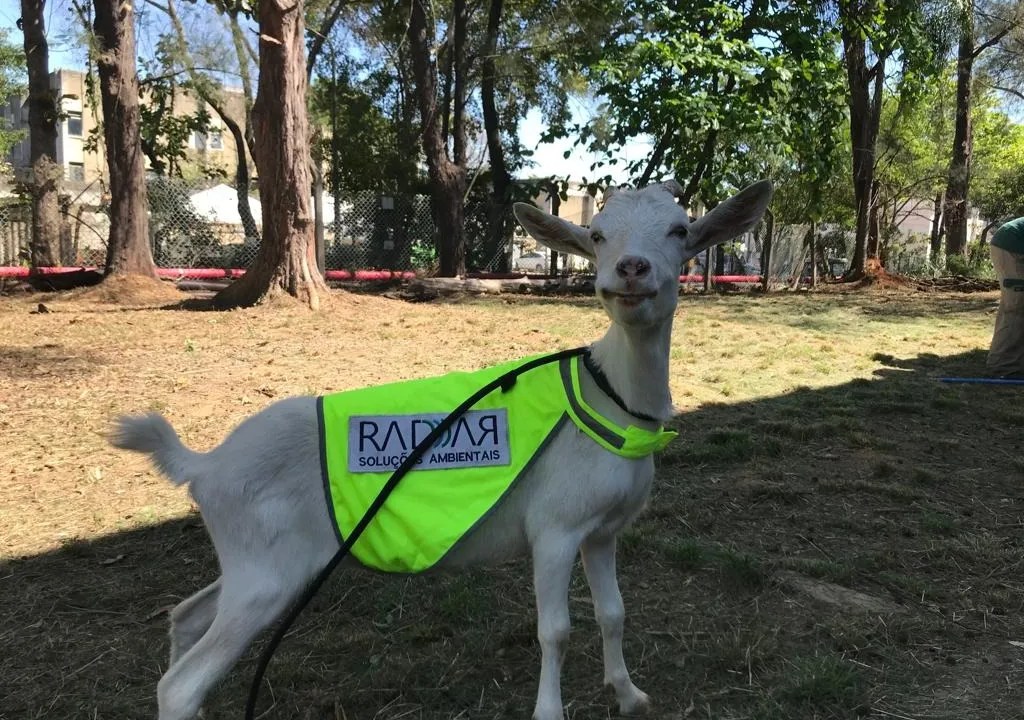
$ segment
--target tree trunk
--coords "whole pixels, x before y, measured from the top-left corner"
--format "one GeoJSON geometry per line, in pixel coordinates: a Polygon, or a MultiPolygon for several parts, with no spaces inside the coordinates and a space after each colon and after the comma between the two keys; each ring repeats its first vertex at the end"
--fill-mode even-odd
{"type": "Polygon", "coordinates": [[[466,187],[465,169],[448,160],[439,120],[437,89],[437,68],[432,56],[428,36],[427,13],[423,3],[428,0],[412,0],[407,35],[409,42],[422,127],[422,139],[431,187],[431,206],[438,234],[439,274],[445,277],[465,275],[464,198],[466,187]]]}
{"type": "Polygon", "coordinates": [[[233,137],[236,150],[236,162],[235,185],[237,200],[237,207],[247,242],[251,240],[260,241],[260,235],[256,221],[252,214],[249,198],[250,175],[247,158],[245,138],[239,125],[225,113],[221,113],[218,109],[218,115],[233,137]]]}
{"type": "Polygon", "coordinates": [[[489,245],[494,248],[504,247],[509,238],[512,179],[508,171],[500,131],[500,123],[496,100],[496,59],[498,36],[504,0],[491,0],[483,52],[481,83],[481,101],[492,183],[492,190],[488,221],[488,229],[491,236],[489,245]]]}
{"type": "Polygon", "coordinates": [[[818,285],[819,276],[818,257],[816,235],[816,223],[812,221],[809,228],[807,237],[809,245],[811,269],[811,287],[815,289],[818,285]]]}
{"type": "Polygon", "coordinates": [[[873,180],[871,186],[871,192],[869,198],[868,209],[868,234],[866,248],[866,258],[871,258],[880,259],[881,253],[880,230],[881,225],[880,220],[881,207],[878,201],[879,188],[879,181],[873,180]]]}
{"type": "MultiPolygon", "coordinates": [[[[322,138],[318,129],[314,129],[312,143],[312,160],[310,164],[311,182],[311,188],[313,200],[314,228],[314,247],[317,266],[321,275],[326,272],[326,254],[323,199],[324,189],[322,138]]],[[[337,202],[334,210],[337,212],[337,202]]]]}
{"type": "Polygon", "coordinates": [[[868,69],[866,41],[858,24],[858,18],[849,16],[854,11],[845,3],[840,3],[844,57],[848,79],[853,181],[856,215],[855,247],[849,273],[850,279],[857,279],[863,276],[868,255],[869,217],[873,192],[875,148],[880,120],[885,58],[878,58],[874,67],[868,69]],[[874,98],[871,90],[874,84],[874,98]]]}
{"type": "Polygon", "coordinates": [[[774,215],[770,209],[765,210],[765,234],[763,242],[761,258],[762,291],[767,292],[770,288],[771,252],[772,252],[774,236],[774,215]]]}
{"type": "Polygon", "coordinates": [[[50,86],[47,44],[44,21],[45,0],[22,0],[21,9],[24,32],[24,50],[27,64],[31,176],[28,186],[32,202],[32,231],[29,246],[30,271],[35,274],[37,268],[57,265],[59,256],[60,216],[58,197],[60,181],[64,172],[56,160],[57,123],[59,118],[58,100],[50,86]]]}
{"type": "Polygon", "coordinates": [[[244,131],[245,143],[250,155],[255,159],[255,144],[252,119],[252,111],[253,97],[248,62],[250,48],[247,44],[239,23],[236,10],[228,13],[230,27],[235,48],[242,84],[244,100],[244,131]]]}
{"type": "Polygon", "coordinates": [[[933,216],[930,233],[930,259],[933,264],[938,257],[942,247],[941,243],[943,232],[943,204],[944,196],[942,192],[936,192],[933,202],[933,216]]]}
{"type": "Polygon", "coordinates": [[[466,52],[468,13],[466,0],[453,0],[454,43],[452,59],[452,68],[454,76],[453,116],[452,125],[453,162],[464,169],[467,165],[466,115],[467,93],[467,77],[468,72],[466,52]]]}
{"type": "MultiPolygon", "coordinates": [[[[557,182],[552,182],[548,188],[548,193],[550,201],[550,214],[556,217],[560,216],[560,209],[561,197],[559,193],[559,188],[557,182]]],[[[549,249],[549,263],[548,274],[555,277],[558,273],[558,265],[559,253],[552,249],[549,249]]]]}
{"type": "Polygon", "coordinates": [[[223,308],[253,305],[277,295],[286,293],[298,298],[315,310],[329,289],[317,269],[310,204],[309,141],[306,89],[303,0],[262,0],[257,8],[260,35],[258,92],[253,109],[256,161],[263,212],[263,235],[258,254],[244,276],[215,296],[214,304],[223,308]]]}
{"type": "Polygon", "coordinates": [[[141,148],[139,99],[133,5],[115,0],[95,0],[94,30],[98,48],[97,57],[110,192],[110,232],[108,242],[105,274],[134,274],[157,278],[156,271],[148,236],[144,155],[141,148]]]}
{"type": "Polygon", "coordinates": [[[974,20],[973,10],[969,5],[962,13],[958,52],[955,131],[947,184],[945,204],[946,228],[946,256],[947,264],[952,256],[965,254],[968,232],[968,196],[972,156],[971,97],[974,54],[974,20]]]}

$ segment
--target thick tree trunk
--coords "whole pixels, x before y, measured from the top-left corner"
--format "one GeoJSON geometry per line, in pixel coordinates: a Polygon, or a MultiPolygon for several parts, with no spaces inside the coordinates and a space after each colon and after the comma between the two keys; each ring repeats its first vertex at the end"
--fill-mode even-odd
{"type": "Polygon", "coordinates": [[[958,53],[955,129],[951,160],[949,169],[945,202],[946,230],[946,252],[947,264],[951,256],[965,254],[968,232],[968,196],[972,156],[971,98],[974,54],[975,48],[973,11],[969,6],[962,14],[958,53]]]}
{"type": "Polygon", "coordinates": [[[157,278],[148,235],[144,155],[141,146],[138,77],[136,67],[136,46],[132,5],[115,0],[95,0],[94,30],[98,47],[97,58],[109,179],[110,203],[110,232],[108,243],[105,274],[133,274],[157,278]]]}
{"type": "Polygon", "coordinates": [[[260,34],[258,91],[253,109],[256,161],[263,212],[263,235],[258,254],[244,276],[217,295],[213,302],[219,307],[251,306],[276,295],[286,293],[296,297],[317,309],[328,288],[317,268],[310,203],[309,136],[306,102],[306,87],[303,0],[262,0],[259,4],[258,18],[260,34]]]}
{"type": "Polygon", "coordinates": [[[853,180],[856,216],[855,245],[849,274],[850,280],[862,277],[865,271],[868,248],[870,213],[872,202],[876,141],[880,122],[882,93],[884,77],[884,58],[879,58],[872,69],[868,69],[866,43],[856,22],[856,18],[846,17],[849,9],[845,3],[840,3],[844,57],[848,80],[853,180]],[[872,84],[875,88],[872,98],[872,84]]]}
{"type": "Polygon", "coordinates": [[[57,265],[59,260],[60,216],[58,197],[60,180],[63,176],[62,167],[56,163],[57,124],[59,116],[58,102],[50,85],[48,61],[48,44],[46,39],[44,20],[45,0],[22,0],[21,7],[28,80],[29,131],[31,174],[28,184],[32,202],[32,232],[29,247],[30,268],[33,275],[38,267],[57,265]]]}
{"type": "Polygon", "coordinates": [[[488,216],[489,246],[496,249],[505,246],[509,238],[511,226],[511,201],[512,179],[508,171],[501,139],[500,124],[496,100],[496,59],[498,35],[504,0],[491,0],[483,52],[481,83],[481,101],[492,183],[492,192],[488,216]]]}
{"type": "Polygon", "coordinates": [[[432,56],[428,36],[427,13],[423,3],[427,0],[412,0],[407,34],[409,42],[422,127],[422,139],[431,187],[431,202],[434,220],[438,231],[439,275],[449,277],[465,274],[464,201],[466,186],[465,169],[448,160],[440,123],[437,93],[437,68],[432,56]]]}

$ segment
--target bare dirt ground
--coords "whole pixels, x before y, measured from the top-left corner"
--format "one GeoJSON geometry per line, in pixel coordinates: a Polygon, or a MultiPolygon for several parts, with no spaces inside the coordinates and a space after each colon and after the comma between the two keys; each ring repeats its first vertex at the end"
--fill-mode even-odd
{"type": "MultiPolygon", "coordinates": [[[[626,651],[637,684],[653,697],[657,718],[879,718],[1012,720],[1024,713],[1024,499],[1024,388],[937,383],[938,375],[981,375],[997,294],[877,286],[857,292],[682,297],[671,356],[680,439],[664,452],[650,508],[620,542],[620,577],[628,612],[626,651]]],[[[0,718],[155,718],[155,683],[167,665],[166,610],[217,576],[211,549],[185,490],[170,486],[140,458],[113,450],[102,439],[113,415],[155,409],[165,413],[192,447],[211,448],[237,422],[278,398],[471,368],[524,355],[583,344],[600,335],[607,324],[594,299],[505,296],[411,304],[368,294],[336,293],[330,309],[317,315],[289,305],[225,313],[181,310],[174,295],[139,296],[139,306],[107,305],[108,297],[81,294],[0,296],[0,718]]],[[[528,566],[516,563],[460,576],[386,577],[339,573],[300,620],[271,665],[264,700],[270,718],[526,718],[531,711],[538,664],[528,566]]],[[[581,572],[570,590],[574,629],[563,684],[568,718],[604,718],[615,714],[611,696],[601,689],[600,642],[581,572]]],[[[240,717],[258,645],[207,703],[206,718],[240,717]]]]}

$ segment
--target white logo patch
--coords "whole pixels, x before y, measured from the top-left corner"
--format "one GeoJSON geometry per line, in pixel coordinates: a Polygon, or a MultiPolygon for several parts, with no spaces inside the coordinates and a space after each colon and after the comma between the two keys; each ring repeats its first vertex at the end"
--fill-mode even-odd
{"type": "MultiPolygon", "coordinates": [[[[350,416],[348,423],[348,472],[353,473],[386,472],[398,468],[426,436],[447,417],[446,413],[428,414],[350,416]]],[[[424,454],[416,464],[415,469],[426,470],[510,465],[511,461],[507,408],[490,410],[471,410],[462,415],[424,454]]]]}

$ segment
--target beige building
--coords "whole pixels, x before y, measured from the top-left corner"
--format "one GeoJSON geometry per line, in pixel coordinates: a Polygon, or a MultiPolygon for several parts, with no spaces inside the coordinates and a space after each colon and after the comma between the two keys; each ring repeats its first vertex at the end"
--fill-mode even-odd
{"type": "MultiPolygon", "coordinates": [[[[103,139],[100,130],[102,119],[87,100],[85,73],[76,70],[60,69],[50,73],[51,87],[61,101],[62,118],[58,125],[56,162],[63,167],[68,190],[81,192],[95,186],[107,173],[103,139]],[[90,144],[95,144],[95,150],[86,150],[90,144]]],[[[232,136],[216,113],[206,108],[211,118],[207,132],[193,132],[185,149],[186,159],[181,171],[184,176],[207,174],[212,170],[221,171],[229,178],[233,175],[236,161],[235,144],[232,136]]],[[[26,130],[26,137],[11,150],[9,158],[17,176],[30,166],[30,149],[28,137],[28,109],[26,96],[11,96],[0,108],[0,115],[8,120],[11,128],[26,130]]],[[[221,92],[226,112],[244,128],[245,98],[239,90],[223,88],[221,92]]],[[[203,106],[203,101],[182,90],[172,100],[172,114],[181,117],[193,115],[203,106]]],[[[140,99],[144,105],[148,101],[144,90],[140,99]]]]}

